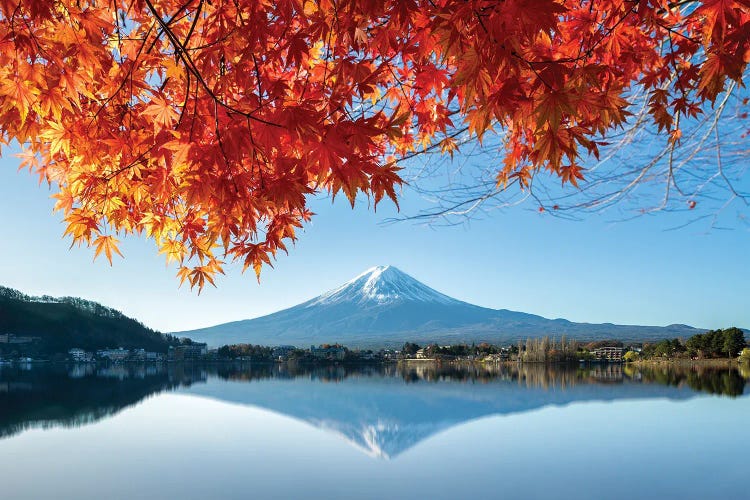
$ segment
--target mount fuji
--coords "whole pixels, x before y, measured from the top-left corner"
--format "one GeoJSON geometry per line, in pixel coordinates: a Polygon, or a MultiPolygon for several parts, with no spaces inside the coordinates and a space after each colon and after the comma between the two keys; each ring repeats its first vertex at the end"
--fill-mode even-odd
{"type": "Polygon", "coordinates": [[[510,343],[527,337],[568,335],[580,341],[611,338],[637,341],[690,336],[703,331],[684,325],[671,325],[666,327],[576,323],[563,319],[547,319],[536,315],[502,309],[497,310],[473,305],[442,294],[392,266],[379,266],[370,269],[338,287],[299,305],[262,317],[217,325],[212,327],[175,333],[215,347],[227,344],[248,343],[266,345],[307,345],[338,342],[350,347],[368,347],[401,346],[405,341],[449,343],[472,342],[510,343]]]}

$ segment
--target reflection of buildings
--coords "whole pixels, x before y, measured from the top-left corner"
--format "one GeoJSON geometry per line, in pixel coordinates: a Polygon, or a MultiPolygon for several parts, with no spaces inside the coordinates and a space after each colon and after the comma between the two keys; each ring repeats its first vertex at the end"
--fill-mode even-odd
{"type": "Polygon", "coordinates": [[[431,374],[435,372],[434,367],[423,363],[419,363],[412,366],[410,366],[412,374],[422,380],[427,380],[434,379],[434,377],[430,377],[431,374]]]}
{"type": "Polygon", "coordinates": [[[592,379],[598,382],[610,383],[615,382],[622,382],[624,379],[623,372],[621,364],[614,364],[616,365],[593,366],[587,373],[592,379]]]}
{"type": "Polygon", "coordinates": [[[101,368],[97,370],[97,377],[110,378],[116,378],[120,380],[123,380],[132,376],[137,376],[130,367],[123,365],[118,364],[113,366],[105,367],[101,368]]]}
{"type": "Polygon", "coordinates": [[[86,377],[92,375],[96,373],[96,366],[91,363],[77,363],[70,368],[68,372],[68,376],[73,379],[86,377]]]}

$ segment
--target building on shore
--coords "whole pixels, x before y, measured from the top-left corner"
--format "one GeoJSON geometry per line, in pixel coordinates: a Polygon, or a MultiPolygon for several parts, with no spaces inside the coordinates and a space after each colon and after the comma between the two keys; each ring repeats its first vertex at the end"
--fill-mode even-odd
{"type": "Polygon", "coordinates": [[[311,345],[310,349],[311,355],[318,359],[339,360],[343,360],[346,355],[346,348],[338,344],[334,345],[329,345],[325,344],[317,347],[311,345]]]}
{"type": "Polygon", "coordinates": [[[79,348],[73,348],[68,351],[69,358],[73,361],[79,363],[88,363],[93,361],[93,353],[91,353],[79,348]]]}
{"type": "Polygon", "coordinates": [[[159,362],[164,360],[164,356],[162,353],[152,352],[147,351],[146,353],[145,351],[145,361],[150,362],[159,362]]]}
{"type": "Polygon", "coordinates": [[[273,348],[272,352],[272,356],[274,360],[281,361],[286,361],[291,353],[297,349],[295,346],[287,345],[278,346],[273,348]]]}
{"type": "Polygon", "coordinates": [[[498,353],[486,355],[483,359],[484,362],[501,362],[509,360],[509,351],[504,350],[498,353]]]}
{"type": "Polygon", "coordinates": [[[110,349],[100,350],[96,352],[97,357],[108,360],[114,362],[118,362],[125,361],[130,355],[130,351],[127,349],[120,348],[116,349],[110,349]]]}
{"type": "Polygon", "coordinates": [[[597,360],[603,360],[621,362],[623,357],[623,347],[601,347],[593,350],[591,353],[597,360]]]}
{"type": "Polygon", "coordinates": [[[17,336],[13,334],[2,334],[0,337],[0,344],[24,344],[36,342],[40,341],[42,337],[24,336],[17,336]]]}
{"type": "Polygon", "coordinates": [[[174,361],[193,360],[200,359],[206,355],[208,351],[206,343],[193,343],[169,347],[168,358],[169,360],[174,361]]]}

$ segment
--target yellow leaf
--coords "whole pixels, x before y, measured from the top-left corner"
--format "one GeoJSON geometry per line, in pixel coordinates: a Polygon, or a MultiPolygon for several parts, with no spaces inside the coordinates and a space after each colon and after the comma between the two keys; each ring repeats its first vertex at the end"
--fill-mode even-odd
{"type": "Polygon", "coordinates": [[[94,245],[96,246],[94,258],[95,260],[103,251],[111,266],[112,264],[112,254],[113,252],[123,257],[123,255],[116,244],[120,242],[112,236],[100,236],[94,241],[94,245]]]}
{"type": "Polygon", "coordinates": [[[65,137],[66,133],[65,127],[60,123],[49,120],[47,122],[48,128],[42,132],[41,137],[50,143],[50,155],[55,155],[61,152],[65,154],[65,156],[70,156],[70,141],[65,137]]]}

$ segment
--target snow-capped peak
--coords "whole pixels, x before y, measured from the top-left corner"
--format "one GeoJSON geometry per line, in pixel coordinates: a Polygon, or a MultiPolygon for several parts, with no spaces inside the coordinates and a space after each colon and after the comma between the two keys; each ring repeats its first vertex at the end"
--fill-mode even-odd
{"type": "Polygon", "coordinates": [[[307,306],[344,303],[373,304],[385,304],[404,301],[411,301],[430,302],[447,304],[457,302],[453,299],[440,293],[416,280],[392,265],[372,267],[341,286],[326,293],[309,302],[307,306]]]}

